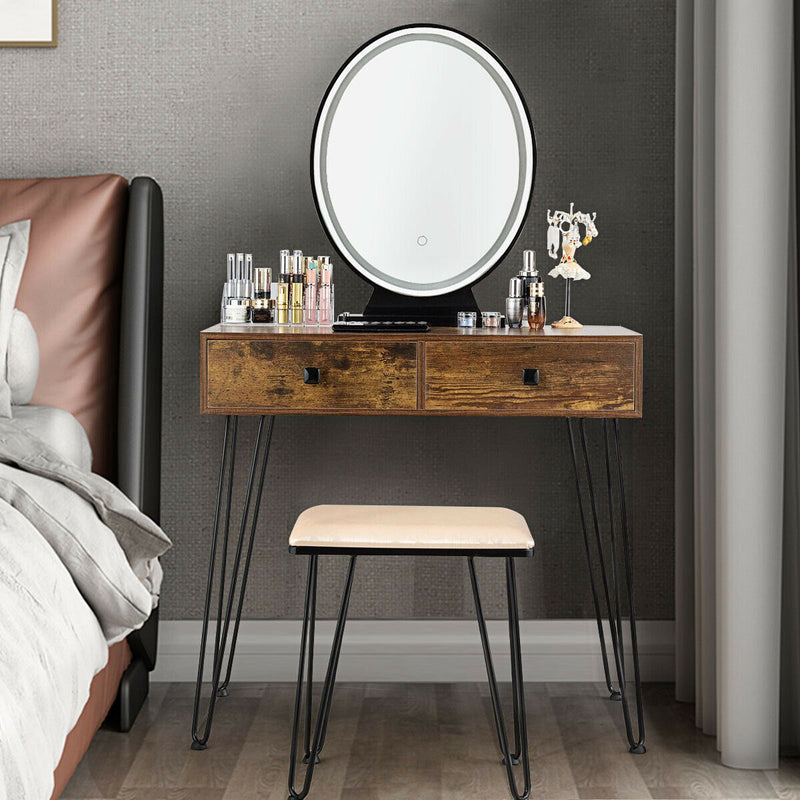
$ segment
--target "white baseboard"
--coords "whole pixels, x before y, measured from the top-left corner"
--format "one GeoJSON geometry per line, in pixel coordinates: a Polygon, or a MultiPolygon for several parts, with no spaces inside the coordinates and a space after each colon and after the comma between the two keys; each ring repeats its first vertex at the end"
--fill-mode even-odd
{"type": "MultiPolygon", "coordinates": [[[[347,623],[337,680],[360,682],[460,682],[485,680],[485,669],[476,623],[472,620],[352,620],[347,623]]],[[[529,620],[521,622],[521,643],[525,681],[567,682],[604,680],[596,623],[592,620],[529,620]]],[[[289,682],[296,680],[300,630],[300,622],[285,620],[246,620],[241,623],[232,681],[289,682]]],[[[150,678],[155,681],[195,681],[202,623],[194,620],[161,621],[157,665],[150,678]]],[[[674,621],[641,621],[637,627],[643,681],[674,681],[674,621]]],[[[493,619],[487,623],[498,680],[510,680],[507,623],[493,619]]],[[[333,621],[320,621],[317,626],[315,664],[322,679],[332,638],[333,621]]],[[[209,634],[209,643],[213,642],[213,622],[209,634]]],[[[206,680],[211,668],[206,658],[206,680]]],[[[626,655],[629,662],[630,646],[627,642],[626,655]]],[[[630,662],[626,674],[633,675],[630,662]]]]}

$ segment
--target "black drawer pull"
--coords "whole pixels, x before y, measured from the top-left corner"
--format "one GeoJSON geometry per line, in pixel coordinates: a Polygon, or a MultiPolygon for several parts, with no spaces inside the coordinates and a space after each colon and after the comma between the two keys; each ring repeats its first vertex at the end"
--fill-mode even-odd
{"type": "Polygon", "coordinates": [[[307,367],[303,369],[303,380],[305,384],[316,385],[320,383],[320,368],[307,367]]]}
{"type": "Polygon", "coordinates": [[[539,383],[539,369],[522,369],[522,379],[523,385],[530,386],[537,386],[539,383]]]}

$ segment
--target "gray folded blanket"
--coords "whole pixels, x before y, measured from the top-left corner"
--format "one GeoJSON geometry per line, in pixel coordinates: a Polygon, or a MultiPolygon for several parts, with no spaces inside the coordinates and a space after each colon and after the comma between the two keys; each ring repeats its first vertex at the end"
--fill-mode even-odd
{"type": "Polygon", "coordinates": [[[115,486],[100,476],[83,470],[63,459],[41,439],[17,426],[13,420],[0,418],[0,498],[24,515],[49,543],[70,572],[75,583],[97,617],[108,642],[113,643],[142,625],[157,604],[162,575],[158,559],[172,544],[164,532],[115,486]]]}

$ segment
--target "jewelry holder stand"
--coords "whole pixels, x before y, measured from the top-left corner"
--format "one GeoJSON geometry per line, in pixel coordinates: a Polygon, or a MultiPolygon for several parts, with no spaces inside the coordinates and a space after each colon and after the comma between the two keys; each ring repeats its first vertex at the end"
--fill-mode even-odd
{"type": "Polygon", "coordinates": [[[553,215],[548,208],[547,218],[549,226],[547,235],[548,255],[554,259],[559,259],[559,248],[562,252],[559,264],[548,273],[552,277],[563,277],[566,281],[565,310],[564,317],[551,325],[554,328],[567,328],[578,329],[584,326],[571,316],[571,285],[574,280],[587,280],[592,276],[575,260],[575,252],[579,247],[588,245],[598,234],[594,221],[596,213],[591,215],[581,212],[574,212],[574,203],[570,203],[570,212],[556,211],[553,215]],[[578,229],[581,224],[585,227],[585,235],[582,241],[578,229]]]}
{"type": "Polygon", "coordinates": [[[574,278],[567,278],[566,281],[565,307],[564,316],[559,320],[551,325],[552,327],[561,328],[583,328],[582,324],[580,323],[571,316],[571,285],[574,278]]]}

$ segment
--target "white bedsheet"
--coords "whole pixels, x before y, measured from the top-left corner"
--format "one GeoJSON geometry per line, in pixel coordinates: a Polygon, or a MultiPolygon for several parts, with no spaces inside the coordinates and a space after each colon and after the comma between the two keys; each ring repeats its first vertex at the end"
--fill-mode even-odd
{"type": "Polygon", "coordinates": [[[87,700],[92,678],[107,662],[108,646],[142,625],[157,603],[162,571],[157,559],[171,544],[163,532],[112,484],[83,470],[47,442],[31,433],[15,420],[0,418],[0,800],[48,800],[53,790],[53,772],[60,759],[66,737],[75,724],[87,700]]]}
{"type": "Polygon", "coordinates": [[[70,574],[49,544],[23,516],[6,503],[0,501],[0,800],[48,800],[53,790],[53,771],[59,760],[67,734],[75,724],[88,698],[92,678],[106,664],[108,649],[100,624],[78,590],[70,574]]]}

